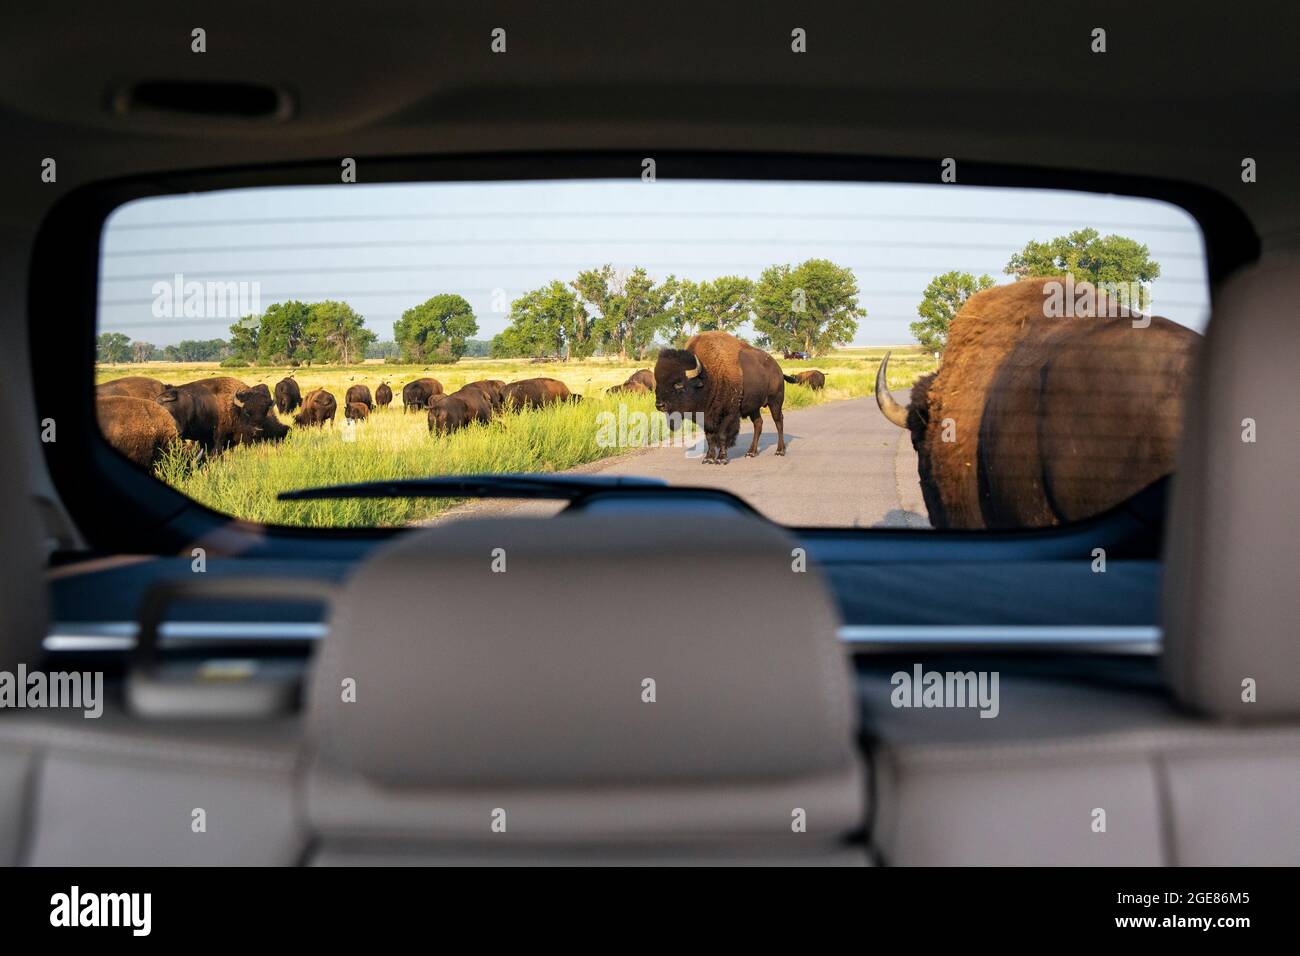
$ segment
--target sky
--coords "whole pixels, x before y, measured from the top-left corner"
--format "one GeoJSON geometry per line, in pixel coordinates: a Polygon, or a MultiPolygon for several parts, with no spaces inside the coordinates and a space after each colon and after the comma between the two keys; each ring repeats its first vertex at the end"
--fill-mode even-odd
{"type": "Polygon", "coordinates": [[[914,341],[908,329],[927,282],[950,269],[990,275],[999,283],[1012,280],[1002,272],[1009,257],[1031,239],[1044,240],[1087,226],[1144,242],[1163,273],[1151,286],[1153,311],[1201,332],[1209,316],[1209,289],[1201,231],[1187,212],[1161,201],[1066,191],[902,184],[635,180],[429,184],[359,184],[241,189],[139,199],[117,209],[105,224],[101,247],[98,328],[164,346],[185,339],[227,338],[234,317],[155,317],[155,282],[199,281],[258,283],[261,309],[281,300],[345,300],[366,318],[366,325],[385,341],[403,311],[439,293],[458,293],[470,302],[479,321],[478,339],[489,339],[507,326],[510,301],[535,288],[608,262],[618,267],[644,266],[657,281],[669,275],[698,280],[736,273],[756,279],[768,265],[822,257],[852,269],[858,281],[860,306],[867,310],[852,345],[898,345],[914,341]]]}

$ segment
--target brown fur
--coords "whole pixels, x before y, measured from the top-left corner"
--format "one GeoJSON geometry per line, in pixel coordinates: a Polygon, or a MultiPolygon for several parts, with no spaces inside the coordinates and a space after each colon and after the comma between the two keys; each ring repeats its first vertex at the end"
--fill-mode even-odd
{"type": "Polygon", "coordinates": [[[502,389],[502,405],[526,409],[543,407],[548,404],[570,400],[571,394],[564,383],[553,378],[539,377],[510,383],[502,389]]]}
{"type": "Polygon", "coordinates": [[[96,408],[99,427],[106,440],[120,453],[142,468],[151,468],[170,444],[179,440],[179,433],[173,418],[161,405],[151,399],[110,395],[97,397],[96,408]]]}
{"type": "Polygon", "coordinates": [[[319,426],[328,422],[332,426],[337,410],[337,401],[331,393],[323,389],[313,389],[304,398],[302,411],[295,417],[294,421],[297,426],[319,426]]]}
{"type": "MultiPolygon", "coordinates": [[[[1050,525],[1084,518],[1116,504],[1171,471],[1179,433],[1183,390],[1198,334],[1155,316],[1149,328],[1133,328],[1131,314],[1119,308],[1113,318],[1045,318],[1044,285],[1064,277],[1030,278],[974,294],[953,319],[940,370],[914,384],[908,414],[922,488],[932,524],[948,528],[1007,528],[1050,525]],[[954,441],[943,442],[944,420],[953,422],[954,441]]],[[[1104,295],[1098,292],[1098,314],[1108,309],[1104,295]]]]}
{"type": "Polygon", "coordinates": [[[393,393],[391,388],[385,381],[376,388],[374,397],[376,405],[381,409],[386,408],[391,404],[393,397],[393,393]]]}
{"type": "Polygon", "coordinates": [[[109,397],[129,397],[152,400],[164,391],[172,387],[158,380],[142,376],[129,376],[98,385],[96,389],[96,398],[109,397]]]}
{"type": "Polygon", "coordinates": [[[366,420],[369,416],[370,407],[363,402],[351,402],[346,405],[345,412],[345,418],[352,420],[366,420]]]}

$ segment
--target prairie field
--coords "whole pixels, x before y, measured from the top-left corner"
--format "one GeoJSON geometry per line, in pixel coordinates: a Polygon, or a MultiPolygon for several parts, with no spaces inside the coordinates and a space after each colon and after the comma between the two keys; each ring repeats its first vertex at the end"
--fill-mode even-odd
{"type": "MultiPolygon", "coordinates": [[[[237,446],[211,460],[199,461],[187,445],[173,446],[154,472],[163,482],[214,510],[248,520],[277,525],[320,527],[400,526],[429,519],[457,503],[454,499],[376,499],[282,502],[276,496],[283,491],[345,483],[488,472],[560,472],[638,449],[599,441],[600,424],[612,415],[656,417],[652,395],[605,394],[606,388],[623,382],[634,370],[654,364],[597,358],[544,364],[521,360],[465,359],[453,365],[395,365],[376,361],[346,366],[220,368],[216,363],[146,363],[96,367],[96,384],[137,374],[176,384],[225,375],[271,388],[291,371],[304,395],[313,388],[329,389],[340,404],[334,426],[292,429],[284,442],[237,446]],[[475,379],[516,380],[535,377],[557,378],[585,400],[538,410],[504,412],[487,425],[476,424],[447,436],[430,435],[425,414],[403,414],[401,385],[420,377],[436,378],[448,393],[475,379]],[[385,380],[394,391],[394,405],[357,424],[344,422],[342,402],[348,386],[365,383],[372,391],[385,380]]],[[[817,393],[804,386],[786,385],[786,410],[872,395],[875,372],[885,349],[858,349],[805,361],[777,360],[787,374],[816,367],[827,374],[827,388],[817,393]]],[[[932,357],[918,348],[895,348],[888,379],[891,389],[903,388],[935,366],[932,357]]],[[[293,416],[280,416],[289,425],[293,416]]]]}

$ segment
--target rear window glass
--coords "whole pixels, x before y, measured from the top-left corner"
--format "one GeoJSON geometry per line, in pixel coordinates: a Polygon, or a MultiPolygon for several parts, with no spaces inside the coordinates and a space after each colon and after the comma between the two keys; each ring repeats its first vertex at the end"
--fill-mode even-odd
{"type": "Polygon", "coordinates": [[[259,523],[326,528],[424,524],[473,510],[536,515],[560,509],[556,501],[463,501],[425,498],[280,500],[283,491],[369,481],[504,472],[637,476],[732,491],[773,520],[793,526],[995,529],[1064,525],[1109,509],[1172,471],[1190,365],[1209,314],[1203,236],[1186,211],[1157,200],[1032,189],[850,183],[593,180],[255,188],[136,200],[117,209],[103,227],[98,302],[96,409],[101,432],[117,451],[170,487],[219,512],[259,523]]]}

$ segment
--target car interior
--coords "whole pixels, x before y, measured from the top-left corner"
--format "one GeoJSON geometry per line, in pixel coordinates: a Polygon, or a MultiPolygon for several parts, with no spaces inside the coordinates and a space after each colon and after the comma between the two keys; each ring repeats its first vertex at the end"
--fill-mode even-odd
{"type": "MultiPolygon", "coordinates": [[[[1106,9],[1040,6],[1001,18],[974,4],[942,11],[747,4],[715,19],[697,4],[616,5],[392,4],[356,28],[304,3],[177,6],[146,1],[131,12],[93,4],[6,10],[0,39],[0,121],[5,131],[0,309],[1,486],[0,673],[101,673],[101,713],[7,702],[0,709],[0,863],[14,867],[169,866],[1294,866],[1300,863],[1300,340],[1300,163],[1293,9],[1251,17],[1162,3],[1106,9]],[[1059,526],[985,529],[787,525],[724,484],[773,453],[733,460],[693,486],[631,478],[429,475],[364,489],[324,477],[316,495],[551,501],[549,511],[483,512],[415,527],[299,527],[250,519],[196,501],[118,455],[95,424],[105,222],[125,204],[161,196],[195,203],[211,192],[335,184],[351,158],[360,184],[641,181],[647,156],[663,181],[941,185],[948,157],[967,188],[1057,190],[1158,201],[1190,216],[1203,240],[1209,317],[1186,391],[1174,472],[1099,514],[1059,526]],[[983,706],[929,706],[918,689],[927,673],[989,675],[994,699],[983,706]],[[805,30],[806,52],[792,52],[792,29],[805,30]]],[[[814,442],[791,440],[789,464],[814,442]]]]}

